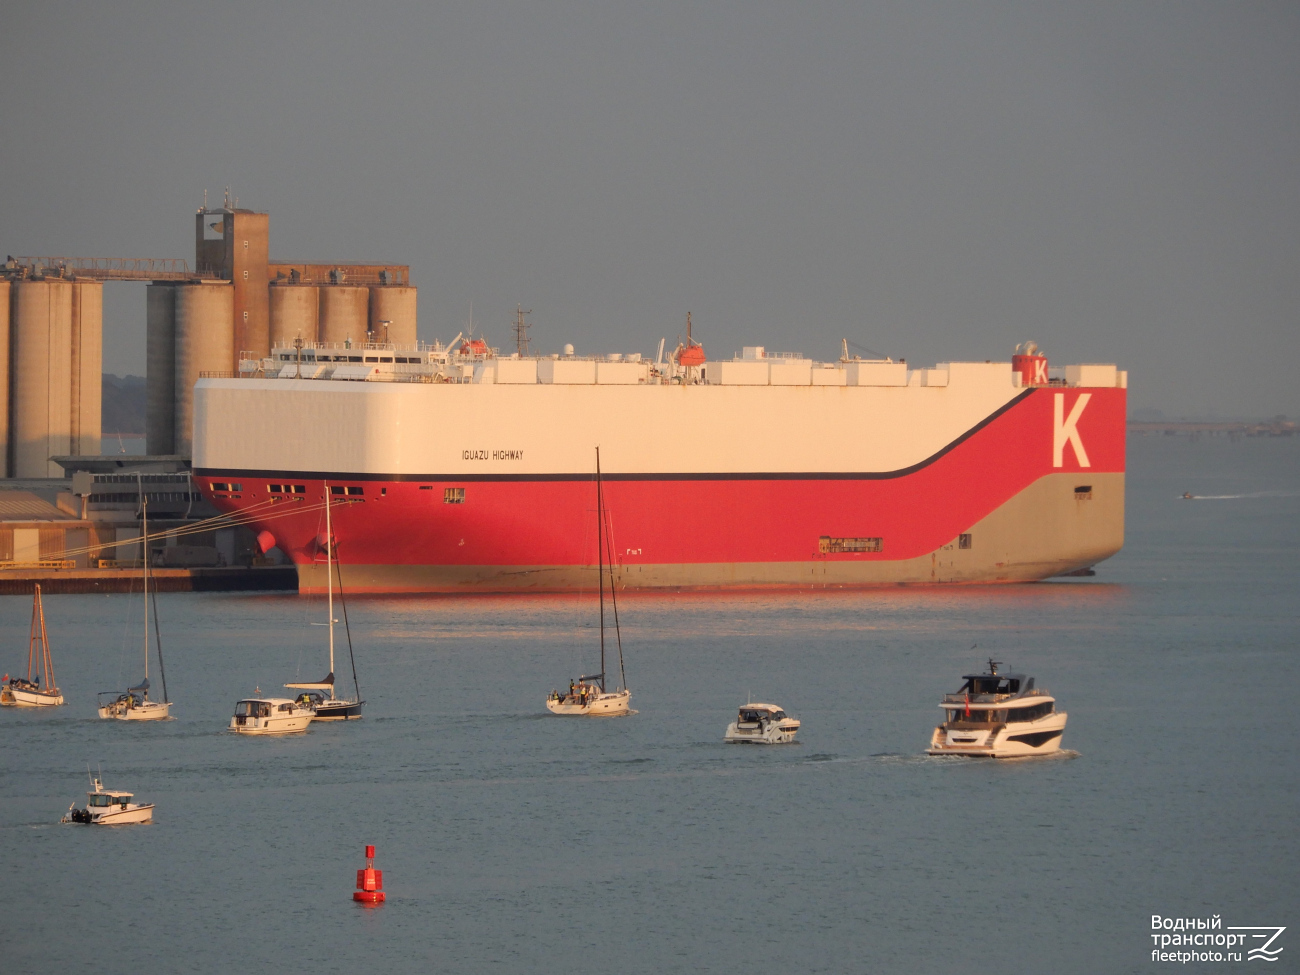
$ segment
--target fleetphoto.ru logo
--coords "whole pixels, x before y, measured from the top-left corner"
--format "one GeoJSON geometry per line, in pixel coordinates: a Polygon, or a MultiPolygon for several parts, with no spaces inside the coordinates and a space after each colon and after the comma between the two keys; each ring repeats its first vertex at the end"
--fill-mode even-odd
{"type": "Polygon", "coordinates": [[[1219,914],[1208,918],[1168,918],[1152,914],[1151,924],[1153,946],[1150,959],[1154,962],[1204,962],[1277,961],[1283,949],[1277,942],[1287,926],[1223,926],[1219,914]]]}

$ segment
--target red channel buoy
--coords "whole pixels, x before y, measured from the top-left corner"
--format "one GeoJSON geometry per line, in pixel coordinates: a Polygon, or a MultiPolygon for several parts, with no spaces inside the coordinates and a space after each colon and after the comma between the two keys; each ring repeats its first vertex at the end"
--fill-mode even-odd
{"type": "Polygon", "coordinates": [[[374,869],[373,862],[376,848],[372,845],[367,845],[365,849],[366,867],[357,871],[356,891],[352,894],[354,901],[372,905],[385,902],[386,896],[382,888],[382,871],[374,869]]]}

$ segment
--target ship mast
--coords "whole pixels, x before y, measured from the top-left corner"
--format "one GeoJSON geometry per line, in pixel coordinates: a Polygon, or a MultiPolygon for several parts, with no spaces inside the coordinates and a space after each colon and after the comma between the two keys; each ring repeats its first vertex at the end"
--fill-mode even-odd
{"type": "Polygon", "coordinates": [[[605,692],[605,629],[603,587],[603,556],[603,498],[600,465],[599,446],[596,450],[596,476],[597,498],[598,534],[597,540],[598,554],[598,581],[599,603],[600,633],[600,675],[601,691],[605,692]]]}
{"type": "Polygon", "coordinates": [[[515,333],[517,345],[517,353],[520,357],[530,354],[528,331],[532,324],[525,322],[525,316],[532,313],[532,309],[523,312],[521,305],[517,305],[517,314],[515,323],[513,327],[515,333]]]}
{"type": "Polygon", "coordinates": [[[332,578],[333,578],[332,560],[333,544],[331,513],[331,500],[329,484],[325,481],[327,558],[327,582],[329,649],[330,698],[334,701],[334,631],[332,578]]]}

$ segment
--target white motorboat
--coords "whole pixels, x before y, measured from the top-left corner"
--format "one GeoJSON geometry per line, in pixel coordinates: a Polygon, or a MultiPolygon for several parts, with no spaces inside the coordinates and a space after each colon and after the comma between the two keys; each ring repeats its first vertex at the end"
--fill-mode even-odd
{"type": "Polygon", "coordinates": [[[26,679],[6,676],[0,688],[0,705],[22,707],[42,707],[64,705],[64,699],[56,684],[46,629],[40,583],[34,585],[34,595],[26,679]]]}
{"type": "Polygon", "coordinates": [[[104,789],[99,776],[92,776],[92,790],[87,793],[87,805],[85,809],[77,809],[74,803],[61,821],[94,825],[125,825],[151,822],[155,804],[138,804],[133,802],[133,793],[104,789]]]}
{"type": "Polygon", "coordinates": [[[333,556],[337,542],[332,531],[331,509],[332,501],[330,486],[327,480],[324,484],[326,521],[325,546],[327,565],[327,614],[329,661],[329,674],[320,682],[296,682],[284,684],[285,688],[303,690],[296,702],[314,709],[314,721],[343,721],[360,719],[365,702],[361,699],[347,617],[346,604],[343,599],[341,571],[339,577],[339,590],[354,681],[355,698],[351,700],[335,697],[335,660],[334,625],[336,621],[333,616],[334,575],[339,566],[333,556]]]}
{"type": "Polygon", "coordinates": [[[139,721],[167,719],[170,714],[170,703],[167,694],[155,593],[153,603],[153,617],[160,674],[162,678],[163,701],[149,700],[149,642],[150,600],[149,577],[150,557],[147,512],[147,496],[141,493],[142,516],[142,571],[144,602],[143,658],[144,662],[144,677],[141,683],[122,692],[110,691],[99,693],[98,718],[139,721]]]}
{"type": "Polygon", "coordinates": [[[1058,751],[1068,715],[1056,710],[1054,697],[1045,689],[1035,687],[1035,679],[1021,674],[998,674],[1000,662],[990,659],[988,673],[963,675],[964,685],[954,694],[945,695],[940,705],[945,711],[945,720],[935,729],[927,754],[1003,758],[1045,755],[1058,751]]]}
{"type": "Polygon", "coordinates": [[[249,735],[278,735],[304,732],[316,714],[314,708],[308,704],[285,698],[258,698],[239,700],[228,729],[233,732],[249,735]]]}
{"type": "Polygon", "coordinates": [[[569,716],[620,716],[636,713],[630,709],[630,691],[626,686],[626,682],[613,574],[613,556],[609,541],[609,535],[603,499],[599,452],[597,447],[596,457],[598,584],[600,629],[600,672],[570,680],[568,694],[553,690],[548,696],[546,705],[550,713],[569,716]],[[606,685],[604,589],[605,565],[608,557],[610,567],[611,599],[620,670],[620,684],[610,691],[606,685]]]}
{"type": "Polygon", "coordinates": [[[753,702],[740,706],[736,720],[729,724],[724,735],[724,741],[731,743],[742,742],[764,744],[776,744],[792,742],[801,724],[799,720],[788,715],[779,705],[753,702]]]}

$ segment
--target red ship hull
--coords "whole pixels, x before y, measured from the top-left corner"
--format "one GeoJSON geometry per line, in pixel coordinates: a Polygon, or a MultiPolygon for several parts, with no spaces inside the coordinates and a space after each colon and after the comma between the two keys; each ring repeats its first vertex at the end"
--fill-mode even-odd
{"type": "MultiPolygon", "coordinates": [[[[614,470],[603,475],[618,586],[627,588],[678,588],[864,586],[897,583],[1028,581],[1085,569],[1122,547],[1126,390],[1043,387],[1025,391],[929,458],[902,471],[649,475],[614,470]],[[1060,437],[1061,419],[1084,394],[1090,398],[1077,417],[1075,437],[1060,437]]],[[[221,511],[239,513],[299,566],[300,591],[324,591],[324,501],[327,483],[332,490],[336,554],[345,587],[352,592],[561,591],[592,587],[596,563],[595,482],[592,473],[531,475],[363,474],[340,471],[276,471],[199,469],[194,473],[202,491],[221,511]]]]}

